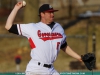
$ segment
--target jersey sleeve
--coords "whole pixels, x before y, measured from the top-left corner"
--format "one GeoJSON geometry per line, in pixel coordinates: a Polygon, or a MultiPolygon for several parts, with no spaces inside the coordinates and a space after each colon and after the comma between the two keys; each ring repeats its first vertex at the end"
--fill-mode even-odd
{"type": "Polygon", "coordinates": [[[61,48],[65,48],[63,47],[67,46],[66,36],[67,35],[63,34],[63,38],[61,44],[61,48]]]}
{"type": "Polygon", "coordinates": [[[62,27],[59,23],[55,23],[58,25],[57,30],[59,30],[59,31],[62,35],[63,37],[61,43],[61,47],[59,48],[65,48],[63,47],[67,46],[66,37],[66,35],[63,28],[62,27]]]}
{"type": "Polygon", "coordinates": [[[32,25],[33,24],[17,24],[17,27],[19,35],[26,36],[24,37],[29,37],[30,32],[29,31],[32,25]]]}
{"type": "Polygon", "coordinates": [[[56,28],[56,32],[57,31],[61,33],[63,37],[61,42],[61,46],[65,44],[67,45],[66,38],[67,37],[65,33],[63,28],[62,27],[59,23],[56,23],[58,27],[56,28]],[[59,30],[60,31],[58,31],[58,30],[59,30]]]}

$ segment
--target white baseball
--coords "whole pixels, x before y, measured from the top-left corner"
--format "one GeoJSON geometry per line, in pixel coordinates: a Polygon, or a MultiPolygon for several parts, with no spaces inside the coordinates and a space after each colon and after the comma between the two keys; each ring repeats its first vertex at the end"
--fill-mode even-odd
{"type": "Polygon", "coordinates": [[[26,2],[24,0],[23,2],[23,6],[26,6],[26,2]]]}

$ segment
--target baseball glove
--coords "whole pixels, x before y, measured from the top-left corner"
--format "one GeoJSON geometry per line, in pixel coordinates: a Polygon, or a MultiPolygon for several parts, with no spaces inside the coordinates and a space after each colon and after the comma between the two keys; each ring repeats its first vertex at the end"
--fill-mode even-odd
{"type": "Polygon", "coordinates": [[[88,54],[81,55],[82,60],[87,68],[89,69],[87,70],[92,70],[95,66],[96,58],[94,53],[86,53],[88,54]]]}

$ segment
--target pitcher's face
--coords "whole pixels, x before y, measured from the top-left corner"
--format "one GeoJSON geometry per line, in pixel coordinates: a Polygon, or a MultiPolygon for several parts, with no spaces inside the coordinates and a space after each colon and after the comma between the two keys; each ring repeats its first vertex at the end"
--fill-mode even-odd
{"type": "Polygon", "coordinates": [[[45,21],[46,23],[50,23],[54,21],[54,12],[46,12],[48,11],[44,12],[42,17],[45,21]]]}

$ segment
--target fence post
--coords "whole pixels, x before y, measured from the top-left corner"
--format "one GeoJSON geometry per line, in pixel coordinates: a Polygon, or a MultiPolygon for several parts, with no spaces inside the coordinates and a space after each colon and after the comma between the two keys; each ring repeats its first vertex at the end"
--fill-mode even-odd
{"type": "MultiPolygon", "coordinates": [[[[96,34],[94,32],[92,36],[93,46],[93,52],[95,55],[96,57],[96,34]]],[[[96,68],[96,63],[94,66],[95,70],[96,68]]]]}

